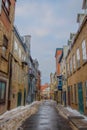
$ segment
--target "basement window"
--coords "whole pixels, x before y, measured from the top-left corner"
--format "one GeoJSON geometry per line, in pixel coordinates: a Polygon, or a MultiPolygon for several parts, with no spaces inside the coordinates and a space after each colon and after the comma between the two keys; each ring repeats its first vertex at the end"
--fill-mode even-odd
{"type": "Polygon", "coordinates": [[[5,101],[6,88],[6,82],[0,81],[0,103],[4,103],[5,101]]]}

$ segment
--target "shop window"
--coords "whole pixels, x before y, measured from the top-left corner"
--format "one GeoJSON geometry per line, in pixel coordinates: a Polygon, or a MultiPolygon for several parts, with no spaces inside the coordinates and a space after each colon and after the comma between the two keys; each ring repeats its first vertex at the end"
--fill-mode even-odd
{"type": "Polygon", "coordinates": [[[4,103],[5,101],[6,88],[6,82],[0,81],[0,103],[4,103]]]}

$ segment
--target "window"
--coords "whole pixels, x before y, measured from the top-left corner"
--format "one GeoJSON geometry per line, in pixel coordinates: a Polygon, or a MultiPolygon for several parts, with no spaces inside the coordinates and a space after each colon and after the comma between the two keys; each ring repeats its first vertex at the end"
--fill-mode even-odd
{"type": "Polygon", "coordinates": [[[8,40],[4,34],[3,39],[3,43],[2,50],[2,54],[5,58],[6,54],[6,51],[8,47],[8,40]]]}
{"type": "Polygon", "coordinates": [[[74,71],[76,68],[75,57],[75,55],[73,55],[73,67],[74,71]]]}
{"type": "Polygon", "coordinates": [[[87,106],[87,80],[85,83],[85,91],[86,103],[86,108],[87,106]]]}
{"type": "Polygon", "coordinates": [[[16,40],[14,43],[14,50],[18,50],[18,46],[16,40]]]}
{"type": "Polygon", "coordinates": [[[26,59],[25,55],[23,60],[25,61],[26,59]]]}
{"type": "Polygon", "coordinates": [[[80,52],[78,47],[77,52],[77,67],[80,67],[80,52]]]}
{"type": "Polygon", "coordinates": [[[7,47],[6,48],[7,50],[8,46],[8,40],[6,36],[4,34],[3,39],[3,46],[7,47]]]}
{"type": "Polygon", "coordinates": [[[21,49],[19,47],[19,58],[21,58],[21,49]]]}
{"type": "Polygon", "coordinates": [[[9,15],[10,9],[10,1],[8,0],[3,0],[3,4],[5,12],[9,15]]]}
{"type": "Polygon", "coordinates": [[[69,77],[69,63],[67,63],[67,73],[69,77]]]}
{"type": "Polygon", "coordinates": [[[72,57],[70,60],[70,73],[72,73],[72,57]]]}
{"type": "Polygon", "coordinates": [[[82,43],[82,50],[83,60],[86,61],[87,60],[86,47],[85,39],[82,43]]]}
{"type": "Polygon", "coordinates": [[[6,0],[5,5],[8,10],[9,10],[9,4],[10,4],[8,0],[6,0]]]}
{"type": "Polygon", "coordinates": [[[6,87],[6,83],[2,81],[0,81],[0,103],[6,102],[5,101],[5,97],[6,87]]]}

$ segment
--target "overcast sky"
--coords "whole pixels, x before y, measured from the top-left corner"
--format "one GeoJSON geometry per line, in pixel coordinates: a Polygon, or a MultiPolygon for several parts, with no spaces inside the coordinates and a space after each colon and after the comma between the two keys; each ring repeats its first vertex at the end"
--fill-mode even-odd
{"type": "Polygon", "coordinates": [[[63,47],[63,45],[67,44],[67,40],[69,39],[70,33],[70,32],[74,32],[75,33],[77,31],[78,25],[76,21],[77,19],[77,14],[82,12],[82,1],[84,0],[17,0],[16,5],[15,24],[17,27],[21,35],[25,35],[27,34],[31,35],[31,55],[34,60],[36,57],[39,63],[39,68],[41,72],[42,78],[42,84],[47,83],[49,83],[50,79],[50,74],[51,72],[55,73],[56,68],[55,59],[55,54],[56,48],[61,47],[63,47]]]}

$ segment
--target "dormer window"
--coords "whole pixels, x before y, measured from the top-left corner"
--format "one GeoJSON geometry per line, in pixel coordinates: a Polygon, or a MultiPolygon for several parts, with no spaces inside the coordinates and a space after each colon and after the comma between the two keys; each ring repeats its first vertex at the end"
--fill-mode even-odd
{"type": "Polygon", "coordinates": [[[79,25],[79,27],[82,23],[84,19],[85,15],[86,14],[77,14],[77,22],[79,25]]]}

